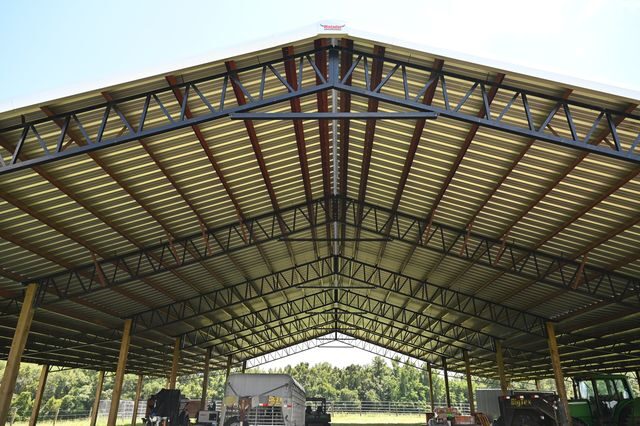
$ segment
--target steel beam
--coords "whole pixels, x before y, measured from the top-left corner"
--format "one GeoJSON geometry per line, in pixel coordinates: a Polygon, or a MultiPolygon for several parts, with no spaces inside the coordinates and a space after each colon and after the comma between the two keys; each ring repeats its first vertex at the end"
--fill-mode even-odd
{"type": "Polygon", "coordinates": [[[136,329],[148,329],[160,327],[190,318],[196,317],[223,307],[227,307],[234,304],[242,303],[271,294],[279,293],[286,289],[295,287],[333,275],[333,265],[329,257],[302,264],[271,274],[220,289],[205,293],[177,302],[143,312],[133,316],[136,324],[136,329]]]}
{"type": "MultiPolygon", "coordinates": [[[[0,129],[0,137],[9,141],[13,150],[0,159],[0,174],[6,173],[176,130],[259,108],[333,89],[367,98],[371,102],[384,102],[418,111],[436,113],[443,117],[541,141],[603,155],[629,162],[640,163],[640,134],[632,136],[629,140],[623,140],[616,126],[624,119],[633,128],[640,120],[639,116],[620,111],[612,111],[602,106],[567,100],[508,85],[487,83],[483,80],[384,57],[384,52],[376,50],[373,54],[348,50],[342,47],[329,47],[334,51],[358,58],[346,74],[339,75],[338,67],[334,67],[325,77],[316,66],[302,67],[309,75],[299,77],[300,82],[312,82],[295,90],[276,70],[286,59],[279,59],[162,89],[146,92],[101,104],[82,108],[49,117],[17,123],[0,129]],[[485,112],[480,117],[462,108],[469,98],[454,99],[454,94],[447,87],[447,79],[469,87],[467,93],[479,96],[484,100],[485,112]],[[161,100],[166,93],[178,91],[193,104],[198,104],[205,112],[188,118],[183,107],[179,113],[171,114],[161,100]],[[445,102],[444,106],[425,105],[420,100],[435,80],[409,80],[409,75],[423,75],[434,70],[440,84],[436,90],[445,102]],[[531,107],[537,100],[561,105],[553,119],[560,131],[552,132],[548,127],[551,117],[536,120],[536,112],[531,107]],[[586,109],[592,116],[590,125],[591,129],[584,138],[577,134],[571,110],[586,109]],[[500,110],[488,104],[488,93],[496,88],[513,99],[506,107],[500,110]],[[262,69],[260,90],[251,93],[241,82],[243,73],[254,73],[262,69]],[[594,133],[600,126],[610,129],[612,145],[598,145],[594,144],[594,133]],[[225,96],[229,82],[248,102],[244,105],[228,102],[225,96]],[[70,147],[63,143],[69,129],[83,135],[84,146],[70,147]],[[392,68],[382,81],[369,78],[368,65],[371,61],[375,69],[392,68]],[[44,128],[54,120],[61,123],[60,133],[43,139],[44,128]],[[138,111],[141,118],[138,123],[130,123],[119,111],[138,111]],[[265,79],[273,79],[279,85],[272,96],[264,93],[265,79]],[[214,95],[205,96],[200,89],[205,83],[220,88],[214,95]],[[157,121],[146,120],[150,108],[161,110],[163,114],[157,121]],[[404,85],[404,93],[398,94],[383,90],[390,84],[404,85]],[[416,99],[409,91],[409,86],[423,87],[416,99]],[[521,100],[524,108],[512,108],[517,99],[521,100]],[[352,79],[354,73],[365,78],[352,79]],[[28,158],[24,160],[23,153],[28,153],[28,158]],[[108,126],[115,121],[117,126],[108,126]]],[[[326,48],[294,55],[295,59],[311,61],[310,55],[326,48]]]]}
{"type": "MultiPolygon", "coordinates": [[[[100,291],[129,282],[201,262],[206,259],[226,255],[250,246],[278,239],[285,235],[306,231],[312,226],[305,211],[307,205],[300,205],[285,209],[275,214],[267,214],[240,222],[207,230],[203,232],[165,242],[128,253],[94,262],[63,272],[38,279],[40,290],[38,294],[38,302],[40,306],[100,291]],[[278,225],[279,217],[284,223],[284,235],[278,225]],[[242,229],[250,229],[249,235],[245,237],[242,229]]],[[[4,313],[16,308],[15,303],[3,302],[4,313]]],[[[314,209],[322,209],[321,203],[314,203],[314,209]]]]}
{"type": "MultiPolygon", "coordinates": [[[[313,195],[311,187],[311,182],[308,163],[307,150],[307,144],[305,139],[304,128],[303,124],[301,120],[293,120],[293,124],[297,147],[298,155],[304,188],[306,202],[310,221],[315,224],[315,217],[313,213],[313,195]]],[[[295,65],[295,60],[291,58],[294,53],[294,47],[290,46],[282,49],[283,58],[284,58],[285,73],[287,81],[294,90],[298,89],[297,73],[295,65]]],[[[291,112],[298,114],[302,112],[301,103],[299,98],[290,99],[291,112]]],[[[320,257],[318,249],[318,244],[314,240],[313,245],[316,258],[320,257]]],[[[312,238],[317,238],[316,228],[312,226],[312,238]]]]}
{"type": "Polygon", "coordinates": [[[471,315],[484,321],[523,332],[540,336],[545,336],[544,327],[544,318],[481,298],[443,287],[388,270],[351,259],[340,258],[342,259],[339,271],[340,276],[391,291],[396,294],[406,296],[422,302],[428,302],[449,310],[471,315]]]}
{"type": "MultiPolygon", "coordinates": [[[[419,218],[349,199],[344,199],[346,224],[356,226],[377,235],[384,235],[388,224],[392,224],[390,238],[490,268],[526,278],[559,289],[568,289],[599,300],[604,300],[635,308],[640,307],[640,278],[630,276],[541,251],[529,249],[435,222],[430,223],[419,218]],[[578,288],[571,288],[576,277],[582,275],[581,284],[578,288]],[[358,222],[358,214],[362,206],[363,220],[358,222]],[[427,228],[431,231],[421,239],[427,228]]],[[[273,240],[283,237],[278,222],[278,214],[272,213],[239,224],[235,223],[207,231],[205,239],[200,233],[172,241],[179,254],[179,262],[167,262],[174,257],[168,242],[98,262],[90,264],[34,280],[40,285],[39,302],[41,306],[72,297],[77,297],[135,280],[164,272],[169,268],[180,268],[219,255],[236,251],[260,242],[273,240]],[[242,237],[242,225],[253,231],[248,241],[242,237]],[[220,249],[212,251],[207,246],[209,240],[214,241],[220,249]],[[104,271],[104,287],[99,279],[100,270],[104,271]]],[[[280,211],[279,216],[284,219],[287,235],[308,230],[312,226],[304,204],[280,211]]],[[[18,305],[17,299],[6,299],[0,306],[0,315],[15,314],[18,305]]],[[[314,206],[315,218],[324,206],[323,200],[315,200],[314,206]]]]}
{"type": "Polygon", "coordinates": [[[339,112],[335,113],[331,112],[310,112],[306,113],[300,112],[286,112],[272,113],[250,112],[248,113],[230,113],[229,118],[236,120],[334,120],[343,119],[356,120],[366,120],[370,119],[383,120],[387,119],[392,120],[419,119],[420,120],[433,119],[437,118],[438,114],[431,112],[399,112],[395,113],[385,112],[339,112]]]}
{"type": "MultiPolygon", "coordinates": [[[[616,127],[623,117],[627,122],[639,122],[640,117],[621,111],[612,111],[600,106],[567,100],[504,84],[494,84],[459,74],[443,71],[437,71],[437,80],[441,82],[437,89],[439,97],[445,100],[445,106],[424,105],[420,101],[420,96],[433,84],[435,80],[412,81],[422,87],[417,99],[410,93],[406,84],[403,95],[381,93],[388,80],[371,91],[367,83],[360,81],[358,85],[346,84],[342,81],[334,86],[337,90],[416,110],[437,112],[440,116],[504,132],[515,135],[604,155],[640,164],[639,144],[640,134],[622,144],[616,127]],[[447,80],[456,80],[456,85],[465,85],[468,93],[476,93],[482,98],[485,107],[484,114],[480,116],[466,112],[461,109],[468,100],[469,96],[453,99],[452,92],[447,89],[447,80]],[[535,101],[552,102],[560,105],[560,110],[555,114],[555,132],[548,128],[551,117],[537,121],[535,116],[538,111],[533,111],[531,106],[535,101]],[[571,110],[586,109],[594,116],[589,123],[591,129],[584,138],[577,135],[571,110]],[[602,125],[610,129],[614,139],[614,146],[606,145],[602,146],[593,144],[594,133],[602,125]],[[491,106],[488,101],[489,90],[496,90],[495,86],[512,100],[502,109],[491,106]],[[514,103],[519,99],[525,108],[513,108],[514,103]],[[567,138],[561,134],[571,134],[567,138]]],[[[398,76],[395,80],[396,84],[407,81],[406,68],[432,73],[432,69],[366,52],[352,51],[358,57],[350,72],[360,75],[365,72],[366,60],[383,59],[386,67],[403,70],[402,77],[398,76]]]]}

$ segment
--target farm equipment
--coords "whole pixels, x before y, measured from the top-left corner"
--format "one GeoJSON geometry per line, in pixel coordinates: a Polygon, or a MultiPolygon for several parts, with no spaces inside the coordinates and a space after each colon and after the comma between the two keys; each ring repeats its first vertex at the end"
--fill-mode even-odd
{"type": "MultiPolygon", "coordinates": [[[[572,419],[573,426],[640,426],[640,398],[634,398],[625,375],[591,375],[573,378],[573,387],[575,398],[568,401],[569,405],[569,414],[572,419]]],[[[499,397],[500,418],[494,423],[499,426],[554,426],[567,424],[566,420],[561,418],[559,407],[560,402],[558,396],[553,392],[517,391],[511,391],[509,395],[499,397]]]]}
{"type": "Polygon", "coordinates": [[[181,399],[179,390],[162,389],[157,394],[153,395],[148,399],[145,415],[142,422],[146,426],[185,426],[189,424],[189,416],[186,410],[186,406],[181,407],[181,399]]]}
{"type": "Polygon", "coordinates": [[[331,423],[331,415],[327,411],[327,406],[325,398],[306,398],[305,423],[306,426],[329,426],[331,423]]]}
{"type": "Polygon", "coordinates": [[[569,401],[569,406],[574,426],[635,426],[640,425],[640,398],[634,398],[626,377],[622,375],[593,375],[589,376],[574,377],[573,382],[575,399],[569,401]]]}
{"type": "Polygon", "coordinates": [[[552,392],[512,391],[508,395],[499,397],[498,400],[500,411],[500,416],[494,424],[501,426],[556,426],[562,424],[558,411],[559,401],[558,395],[552,392]]]}
{"type": "Polygon", "coordinates": [[[447,407],[445,408],[436,408],[432,416],[428,416],[427,426],[477,426],[478,424],[475,416],[462,415],[456,407],[447,407]]]}

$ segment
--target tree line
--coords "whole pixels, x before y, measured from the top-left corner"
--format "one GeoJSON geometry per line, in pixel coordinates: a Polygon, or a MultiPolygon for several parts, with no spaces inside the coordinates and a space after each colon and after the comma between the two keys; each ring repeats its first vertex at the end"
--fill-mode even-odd
{"type": "MultiPolygon", "coordinates": [[[[372,401],[429,402],[427,371],[395,360],[389,362],[381,357],[376,357],[367,365],[354,364],[340,369],[326,362],[313,365],[306,363],[266,370],[257,368],[251,369],[248,373],[268,372],[290,374],[304,387],[308,397],[324,397],[330,400],[355,402],[372,401]]],[[[91,410],[96,391],[98,372],[84,369],[69,369],[61,371],[54,371],[49,374],[43,397],[42,415],[53,415],[57,412],[64,413],[87,413],[91,410]]],[[[38,365],[22,363],[16,385],[12,405],[16,410],[16,419],[27,419],[30,415],[41,369],[38,365]]],[[[176,386],[186,398],[197,399],[201,398],[202,374],[191,374],[178,377],[176,386]]],[[[224,392],[225,371],[215,371],[209,376],[208,399],[222,399],[224,392]]],[[[467,402],[467,387],[466,380],[450,377],[449,381],[450,393],[453,404],[467,402]]],[[[146,399],[166,386],[166,377],[147,377],[143,379],[142,398],[146,399]]],[[[444,379],[438,370],[433,370],[434,401],[445,401],[445,390],[444,379]]],[[[136,375],[126,375],[123,387],[122,399],[135,399],[136,375]]],[[[114,374],[106,373],[101,399],[110,399],[113,387],[114,374]]],[[[500,386],[496,381],[474,377],[473,388],[496,388],[500,386]]],[[[543,389],[554,390],[553,380],[542,380],[543,389]]],[[[533,383],[513,383],[514,388],[533,388],[533,383]]],[[[0,362],[0,378],[4,370],[5,362],[0,362]]]]}

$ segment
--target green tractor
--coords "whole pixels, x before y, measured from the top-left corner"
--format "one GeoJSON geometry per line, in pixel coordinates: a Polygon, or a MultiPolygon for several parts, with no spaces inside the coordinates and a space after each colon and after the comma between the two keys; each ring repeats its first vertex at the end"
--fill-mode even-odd
{"type": "Polygon", "coordinates": [[[575,426],[640,426],[640,398],[633,397],[627,378],[623,375],[590,375],[590,376],[573,377],[573,383],[575,399],[569,400],[569,410],[575,426]]]}

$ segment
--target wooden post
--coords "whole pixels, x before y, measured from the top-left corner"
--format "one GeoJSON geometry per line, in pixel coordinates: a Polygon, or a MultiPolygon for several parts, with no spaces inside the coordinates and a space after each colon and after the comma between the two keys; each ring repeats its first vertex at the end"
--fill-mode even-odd
{"type": "Polygon", "coordinates": [[[241,373],[244,374],[245,374],[247,365],[247,361],[245,360],[243,360],[242,364],[241,373]]]}
{"type": "Polygon", "coordinates": [[[136,388],[136,393],[135,395],[133,409],[131,425],[134,426],[136,425],[137,418],[138,412],[138,405],[140,400],[142,389],[143,379],[143,375],[139,373],[136,388]]]}
{"type": "Polygon", "coordinates": [[[427,363],[427,370],[429,386],[430,401],[431,409],[431,413],[435,412],[434,394],[433,383],[431,365],[430,363],[427,363]]]}
{"type": "Polygon", "coordinates": [[[35,302],[38,286],[36,283],[27,285],[23,302],[11,345],[0,387],[0,425],[4,425],[7,422],[13,393],[19,370],[21,359],[27,340],[34,313],[35,306],[35,302]]]}
{"type": "Polygon", "coordinates": [[[225,384],[228,381],[229,377],[231,371],[232,357],[231,355],[228,355],[226,370],[225,384]]]}
{"type": "Polygon", "coordinates": [[[38,386],[36,392],[35,398],[29,423],[29,426],[36,426],[38,416],[42,401],[42,399],[48,376],[49,370],[49,365],[46,364],[42,365],[38,386]]]}
{"type": "Polygon", "coordinates": [[[572,426],[572,420],[569,414],[569,408],[563,373],[561,368],[560,359],[556,338],[554,324],[551,322],[546,322],[546,329],[548,337],[548,342],[556,386],[556,390],[560,399],[560,405],[561,417],[567,420],[562,424],[572,426]]]}
{"type": "Polygon", "coordinates": [[[92,409],[91,415],[90,426],[95,426],[96,424],[100,401],[104,380],[105,371],[100,371],[98,374],[98,378],[94,403],[92,409]]]}
{"type": "Polygon", "coordinates": [[[441,358],[443,367],[444,374],[445,390],[446,399],[447,407],[451,407],[451,400],[448,376],[447,362],[446,357],[442,356],[441,358]]]}
{"type": "Polygon", "coordinates": [[[475,409],[473,389],[471,377],[471,370],[469,357],[468,350],[464,349],[463,353],[465,364],[466,377],[467,381],[468,398],[470,410],[471,414],[475,413],[475,409]]]}
{"type": "Polygon", "coordinates": [[[207,400],[208,386],[210,370],[210,360],[212,351],[212,347],[208,347],[205,357],[204,369],[203,373],[202,392],[201,405],[200,410],[206,410],[207,406],[207,400]]]}
{"type": "Polygon", "coordinates": [[[124,327],[120,350],[115,378],[109,415],[107,426],[115,426],[117,421],[117,416],[122,389],[126,367],[129,347],[131,337],[132,323],[132,319],[126,319],[124,323],[124,327]]]}
{"type": "Polygon", "coordinates": [[[172,366],[169,381],[169,389],[175,389],[176,385],[177,375],[179,366],[181,346],[181,337],[176,337],[174,344],[173,358],[172,362],[172,366]]]}
{"type": "Polygon", "coordinates": [[[495,341],[496,353],[496,359],[501,390],[502,396],[506,396],[508,387],[505,372],[503,354],[503,350],[501,342],[498,340],[495,341]]]}

